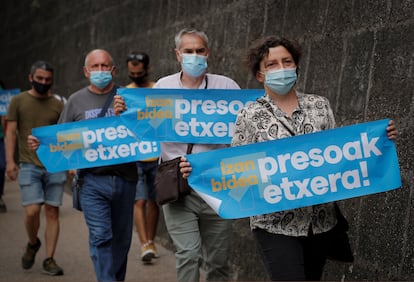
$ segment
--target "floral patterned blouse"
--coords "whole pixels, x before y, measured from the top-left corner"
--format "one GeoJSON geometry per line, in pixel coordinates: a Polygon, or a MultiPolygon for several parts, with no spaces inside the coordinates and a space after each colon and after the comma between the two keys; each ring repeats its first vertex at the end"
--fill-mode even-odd
{"type": "MultiPolygon", "coordinates": [[[[335,121],[331,107],[327,98],[315,95],[301,93],[297,92],[298,106],[293,112],[291,117],[288,116],[274,104],[270,97],[266,95],[242,110],[238,115],[235,127],[235,132],[232,141],[232,146],[237,146],[289,137],[294,135],[298,135],[321,131],[327,129],[331,129],[335,127],[335,121]]],[[[271,233],[292,236],[305,236],[309,235],[310,227],[314,234],[325,232],[333,228],[337,221],[333,202],[325,204],[317,205],[250,217],[250,225],[252,229],[258,228],[263,229],[271,233]]]]}

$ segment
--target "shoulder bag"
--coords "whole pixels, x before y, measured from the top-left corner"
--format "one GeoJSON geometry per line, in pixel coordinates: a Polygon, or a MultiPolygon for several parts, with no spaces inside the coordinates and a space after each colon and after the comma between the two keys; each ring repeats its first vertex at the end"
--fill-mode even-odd
{"type": "Polygon", "coordinates": [[[347,219],[343,215],[337,203],[334,202],[337,219],[337,223],[334,228],[327,232],[327,238],[326,242],[328,246],[328,253],[327,255],[328,259],[343,262],[353,262],[354,260],[353,252],[350,243],[349,238],[347,233],[349,229],[349,225],[347,219]]]}
{"type": "MultiPolygon", "coordinates": [[[[179,165],[181,157],[178,157],[171,160],[163,162],[162,160],[158,166],[156,175],[155,180],[156,198],[157,204],[162,205],[174,202],[181,198],[182,198],[191,193],[192,190],[188,183],[187,179],[184,179],[181,174],[179,165]]],[[[188,144],[187,149],[187,154],[191,154],[193,144],[188,144]]]]}

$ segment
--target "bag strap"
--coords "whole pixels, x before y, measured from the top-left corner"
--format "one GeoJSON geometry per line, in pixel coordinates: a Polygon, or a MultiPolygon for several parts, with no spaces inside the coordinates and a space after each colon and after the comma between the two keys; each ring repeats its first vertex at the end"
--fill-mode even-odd
{"type": "Polygon", "coordinates": [[[109,94],[101,111],[97,117],[99,118],[105,116],[106,112],[107,112],[108,108],[112,101],[116,93],[119,86],[115,85],[114,87],[109,94]]]}
{"type": "MultiPolygon", "coordinates": [[[[194,144],[190,143],[191,144],[188,144],[186,153],[187,155],[192,153],[192,151],[194,144]]],[[[205,88],[203,89],[207,89],[208,87],[208,78],[206,73],[205,78],[205,88]]]]}
{"type": "Polygon", "coordinates": [[[192,153],[192,149],[194,144],[188,144],[186,153],[187,155],[192,153]]]}
{"type": "Polygon", "coordinates": [[[296,135],[294,131],[291,129],[290,125],[286,124],[284,120],[278,119],[273,109],[269,103],[264,99],[262,98],[260,98],[256,100],[259,103],[267,109],[275,118],[279,120],[279,121],[284,127],[291,135],[291,136],[295,136],[296,135]]]}
{"type": "Polygon", "coordinates": [[[208,89],[208,78],[206,73],[205,78],[205,88],[203,89],[208,89]]]}
{"type": "MultiPolygon", "coordinates": [[[[108,95],[107,99],[106,99],[105,103],[97,117],[98,118],[104,117],[108,109],[108,108],[112,101],[116,93],[119,86],[115,85],[111,91],[108,95]]],[[[86,174],[87,170],[88,169],[78,169],[77,173],[79,178],[83,177],[86,174]]]]}
{"type": "MultiPolygon", "coordinates": [[[[187,145],[187,149],[186,153],[187,155],[192,153],[192,151],[194,144],[191,143],[187,145]]],[[[209,88],[208,87],[208,78],[206,74],[205,79],[205,89],[209,88]]],[[[161,161],[162,163],[162,158],[161,161]]]]}

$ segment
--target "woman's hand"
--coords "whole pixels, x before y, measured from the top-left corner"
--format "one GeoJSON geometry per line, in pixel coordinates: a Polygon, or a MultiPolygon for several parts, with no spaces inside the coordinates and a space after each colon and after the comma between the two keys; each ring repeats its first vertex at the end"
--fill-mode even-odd
{"type": "Polygon", "coordinates": [[[390,121],[386,129],[388,138],[392,140],[396,140],[397,138],[398,132],[396,128],[393,120],[390,120],[390,121]]]}
{"type": "Polygon", "coordinates": [[[184,179],[187,179],[189,176],[192,170],[192,168],[189,162],[188,163],[185,157],[181,157],[180,164],[179,163],[180,171],[184,179]]]}
{"type": "Polygon", "coordinates": [[[114,97],[114,101],[113,106],[114,104],[114,109],[115,115],[119,115],[127,109],[125,102],[122,96],[118,95],[115,95],[114,97]]]}

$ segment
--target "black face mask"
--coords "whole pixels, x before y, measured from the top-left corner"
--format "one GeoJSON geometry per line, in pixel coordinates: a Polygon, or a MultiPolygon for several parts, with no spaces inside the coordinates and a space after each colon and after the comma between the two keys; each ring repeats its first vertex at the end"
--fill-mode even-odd
{"type": "Polygon", "coordinates": [[[37,93],[42,94],[42,95],[47,94],[52,85],[53,84],[42,84],[37,82],[33,80],[32,83],[33,86],[37,93]]]}
{"type": "Polygon", "coordinates": [[[137,77],[135,77],[129,76],[129,77],[134,83],[138,85],[142,85],[142,84],[146,83],[147,79],[147,74],[137,77]]]}

